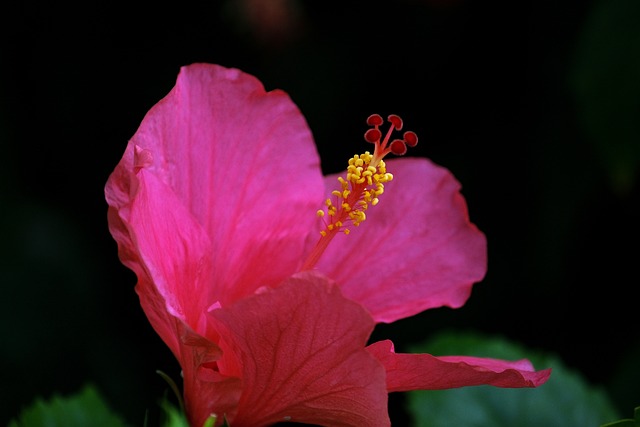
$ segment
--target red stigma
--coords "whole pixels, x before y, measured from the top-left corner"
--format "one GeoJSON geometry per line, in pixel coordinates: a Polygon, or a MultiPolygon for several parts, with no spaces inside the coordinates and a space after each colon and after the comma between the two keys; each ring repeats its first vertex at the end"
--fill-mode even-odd
{"type": "Polygon", "coordinates": [[[404,142],[410,147],[414,147],[416,146],[418,142],[418,138],[416,134],[412,131],[408,131],[403,134],[404,142]]]}
{"type": "Polygon", "coordinates": [[[376,126],[376,127],[381,125],[384,123],[382,117],[377,114],[373,114],[369,116],[367,120],[367,124],[370,126],[376,126]]]}
{"type": "Polygon", "coordinates": [[[366,141],[371,143],[375,143],[379,141],[382,135],[380,131],[379,130],[374,128],[375,129],[370,129],[366,131],[365,135],[365,139],[366,141]]]}
{"type": "Polygon", "coordinates": [[[407,147],[415,147],[418,142],[418,138],[415,132],[409,131],[404,132],[402,139],[395,139],[389,143],[393,131],[400,131],[403,126],[403,121],[398,115],[392,114],[388,116],[387,120],[391,125],[383,139],[383,133],[379,128],[384,122],[383,118],[377,114],[372,114],[366,120],[367,124],[373,127],[365,132],[364,138],[367,142],[375,144],[376,148],[373,156],[379,160],[389,153],[392,153],[399,156],[406,154],[407,147]]]}
{"type": "Polygon", "coordinates": [[[403,126],[403,122],[401,118],[398,116],[393,114],[388,116],[388,121],[393,125],[396,130],[401,130],[403,126]]]}
{"type": "Polygon", "coordinates": [[[406,154],[407,150],[407,147],[404,141],[399,139],[395,139],[389,146],[392,153],[400,156],[406,154]]]}

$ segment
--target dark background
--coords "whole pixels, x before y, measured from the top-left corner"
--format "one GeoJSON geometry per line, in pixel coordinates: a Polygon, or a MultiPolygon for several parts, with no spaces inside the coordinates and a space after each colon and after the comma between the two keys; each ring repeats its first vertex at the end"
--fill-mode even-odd
{"type": "MultiPolygon", "coordinates": [[[[116,246],[108,232],[103,186],[148,109],[172,89],[180,66],[195,62],[210,62],[241,69],[258,77],[268,89],[283,88],[300,107],[314,133],[326,173],[342,170],[348,157],[362,150],[365,117],[372,113],[401,115],[422,141],[409,155],[426,156],[451,170],[461,182],[472,220],[488,235],[490,269],[463,309],[436,309],[380,328],[375,334],[395,341],[399,350],[447,327],[502,335],[529,347],[558,354],[567,365],[607,391],[622,414],[629,416],[640,401],[637,277],[639,230],[638,177],[640,122],[640,3],[633,0],[584,0],[528,1],[414,0],[351,2],[296,0],[213,1],[124,6],[111,2],[2,6],[0,35],[0,202],[2,251],[0,255],[0,423],[4,423],[35,398],[75,392],[86,382],[94,383],[113,407],[134,425],[141,425],[147,409],[152,419],[168,386],[155,372],[157,368],[178,379],[179,366],[148,324],[133,290],[135,276],[118,262],[116,246]]],[[[392,395],[392,422],[403,423],[402,396],[392,395]]]]}

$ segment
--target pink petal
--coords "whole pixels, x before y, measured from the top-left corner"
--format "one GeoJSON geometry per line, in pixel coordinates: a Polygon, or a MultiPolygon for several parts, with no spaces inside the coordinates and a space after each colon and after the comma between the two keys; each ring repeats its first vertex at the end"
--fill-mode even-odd
{"type": "Polygon", "coordinates": [[[185,409],[190,421],[190,425],[201,426],[209,415],[215,413],[221,414],[235,411],[241,394],[242,386],[239,378],[222,375],[214,368],[219,360],[222,353],[219,347],[207,339],[183,326],[180,330],[181,342],[181,352],[179,358],[182,368],[185,409]]]}
{"type": "MultiPolygon", "coordinates": [[[[304,117],[286,94],[279,90],[267,92],[256,78],[241,71],[208,64],[196,64],[181,68],[176,85],[167,96],[152,108],[129,143],[124,156],[109,180],[105,190],[108,202],[118,212],[110,215],[114,236],[120,243],[122,256],[144,262],[159,254],[145,254],[141,257],[130,256],[140,251],[136,241],[125,235],[134,231],[139,234],[158,231],[149,229],[131,230],[142,223],[142,218],[134,225],[114,218],[127,215],[125,211],[138,195],[138,172],[145,171],[157,181],[152,190],[161,192],[147,196],[152,201],[145,215],[164,215],[175,209],[190,228],[200,227],[209,246],[207,257],[191,260],[187,263],[201,262],[202,268],[211,272],[206,285],[209,294],[198,302],[202,308],[219,301],[223,305],[252,292],[260,286],[277,284],[299,268],[304,237],[314,220],[316,202],[323,197],[323,187],[318,155],[304,117]],[[161,212],[154,211],[163,198],[167,207],[161,212]],[[276,253],[277,257],[263,256],[276,253]]],[[[191,231],[183,232],[181,223],[172,223],[173,219],[156,218],[153,222],[165,222],[164,233],[192,235],[191,231]]],[[[174,269],[180,269],[184,260],[173,257],[174,269]]],[[[160,241],[174,240],[181,241],[181,237],[166,235],[160,241]]]]}
{"type": "MultiPolygon", "coordinates": [[[[154,328],[175,354],[179,356],[179,345],[176,326],[178,320],[203,333],[206,325],[204,305],[208,297],[207,285],[211,272],[209,263],[204,262],[211,249],[207,234],[180,202],[169,188],[154,175],[142,168],[134,181],[121,181],[113,178],[108,187],[107,197],[112,197],[109,212],[109,227],[118,244],[120,257],[123,263],[134,271],[138,278],[136,289],[147,317],[154,328]],[[123,188],[132,184],[136,187],[130,190],[130,200],[125,199],[123,188]],[[118,205],[118,198],[125,201],[123,205],[118,205]]],[[[113,174],[124,172],[120,169],[113,174]]]]}
{"type": "Polygon", "coordinates": [[[364,348],[374,325],[373,319],[359,305],[343,297],[338,288],[316,272],[303,272],[288,280],[280,287],[240,301],[229,307],[212,311],[213,322],[230,347],[223,349],[226,357],[236,357],[242,369],[241,378],[244,388],[236,414],[231,414],[231,425],[235,427],[267,425],[281,421],[287,421],[336,426],[389,426],[385,380],[383,368],[364,348]]]}
{"type": "MultiPolygon", "coordinates": [[[[336,236],[316,267],[339,283],[345,295],[359,302],[369,310],[377,322],[392,322],[432,308],[443,306],[460,307],[469,297],[473,283],[480,281],[486,272],[487,253],[485,236],[469,220],[466,203],[460,192],[460,184],[449,171],[425,159],[413,158],[388,160],[387,169],[395,178],[385,185],[385,192],[381,195],[379,204],[367,210],[367,219],[358,227],[350,227],[351,233],[336,236]]],[[[337,188],[336,174],[325,178],[328,191],[337,188]]]]}
{"type": "Polygon", "coordinates": [[[455,388],[466,386],[486,385],[507,388],[537,387],[546,382],[550,375],[551,369],[536,371],[528,360],[512,361],[462,356],[437,357],[427,354],[395,354],[392,341],[384,340],[371,345],[366,348],[373,355],[384,365],[387,373],[387,387],[389,392],[417,390],[431,390],[455,388]]]}

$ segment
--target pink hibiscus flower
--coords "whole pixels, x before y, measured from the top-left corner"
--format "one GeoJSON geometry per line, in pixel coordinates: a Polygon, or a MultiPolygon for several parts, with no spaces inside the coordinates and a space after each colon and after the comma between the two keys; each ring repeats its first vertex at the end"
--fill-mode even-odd
{"type": "Polygon", "coordinates": [[[401,154],[418,139],[411,131],[391,142],[389,135],[403,126],[398,116],[390,116],[390,131],[383,136],[383,118],[371,115],[365,139],[374,145],[372,151],[351,158],[347,175],[322,177],[317,151],[305,119],[286,93],[278,90],[267,92],[256,78],[240,71],[206,63],[182,67],[174,89],[148,112],[106,185],[109,230],[118,244],[119,257],[137,276],[136,290],[149,321],[176,357],[183,371],[184,404],[190,424],[200,427],[213,413],[234,427],[268,425],[284,421],[336,426],[389,426],[387,407],[388,392],[488,384],[500,387],[535,387],[547,381],[550,370],[536,371],[528,361],[508,361],[457,356],[438,357],[427,354],[396,354],[390,340],[366,345],[376,323],[395,321],[434,307],[464,305],[473,284],[483,279],[486,269],[486,243],[484,235],[470,222],[458,182],[447,170],[421,158],[382,159],[388,150],[401,154]]]}

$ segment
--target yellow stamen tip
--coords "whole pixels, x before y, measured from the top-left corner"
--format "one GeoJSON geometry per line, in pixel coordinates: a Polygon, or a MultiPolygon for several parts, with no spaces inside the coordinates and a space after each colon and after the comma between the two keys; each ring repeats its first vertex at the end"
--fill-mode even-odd
{"type": "Polygon", "coordinates": [[[319,232],[322,236],[303,265],[302,270],[309,270],[315,266],[321,255],[337,233],[342,232],[348,235],[351,230],[344,225],[357,227],[367,219],[366,211],[379,203],[379,198],[385,191],[384,184],[392,180],[394,176],[387,171],[383,158],[388,154],[403,155],[406,151],[407,146],[414,147],[417,143],[417,137],[415,133],[408,131],[404,133],[403,139],[391,139],[392,132],[402,130],[402,121],[397,115],[389,115],[388,122],[392,125],[384,136],[379,128],[384,122],[380,115],[374,114],[367,119],[367,124],[373,127],[365,133],[364,137],[367,142],[376,145],[372,155],[368,150],[361,154],[356,154],[349,159],[345,177],[338,177],[339,188],[330,193],[335,199],[329,198],[325,200],[326,209],[316,211],[317,216],[322,218],[328,215],[328,219],[323,218],[325,228],[319,232]]]}

